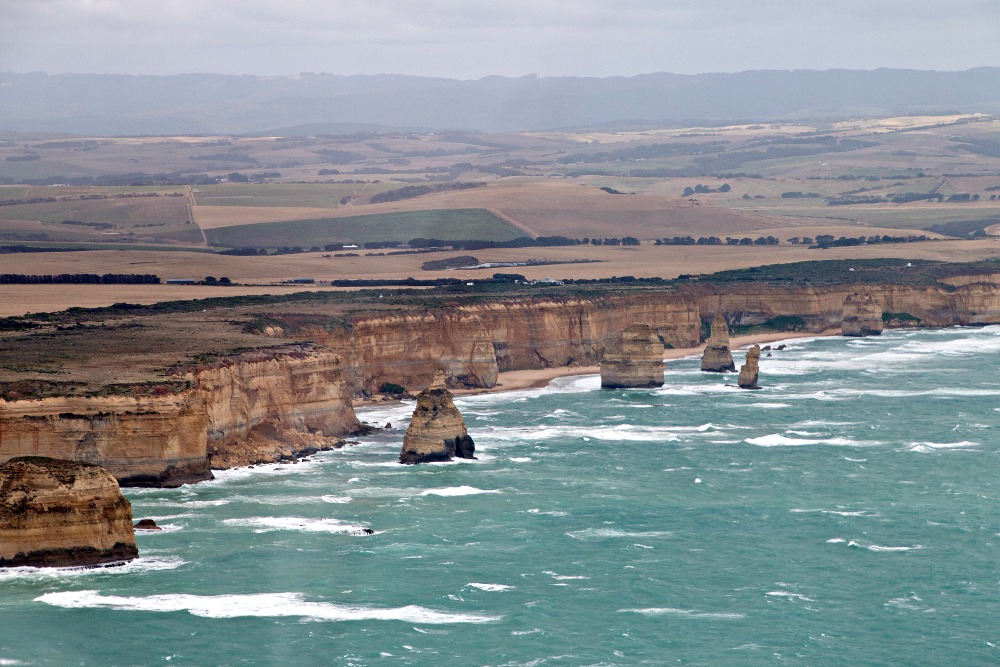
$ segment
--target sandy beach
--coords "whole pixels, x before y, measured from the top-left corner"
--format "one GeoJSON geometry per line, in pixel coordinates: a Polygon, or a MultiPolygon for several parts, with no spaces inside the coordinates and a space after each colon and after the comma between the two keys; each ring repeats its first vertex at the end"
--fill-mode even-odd
{"type": "MultiPolygon", "coordinates": [[[[537,388],[543,387],[556,378],[568,376],[600,374],[600,366],[584,366],[562,367],[501,372],[495,387],[451,391],[455,396],[470,395],[537,388]]],[[[772,332],[732,337],[730,343],[733,350],[745,348],[757,344],[765,344],[799,338],[811,338],[841,335],[841,329],[835,328],[818,333],[794,332],[772,332]]],[[[668,349],[664,351],[664,360],[667,361],[702,355],[704,348],[704,344],[696,347],[668,349]]],[[[354,407],[379,404],[380,400],[355,400],[354,407]]],[[[669,378],[669,366],[666,372],[669,378]]]]}

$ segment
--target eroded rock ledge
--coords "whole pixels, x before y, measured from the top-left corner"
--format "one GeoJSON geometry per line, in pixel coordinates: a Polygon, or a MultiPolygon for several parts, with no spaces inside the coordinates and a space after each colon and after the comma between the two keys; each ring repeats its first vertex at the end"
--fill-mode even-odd
{"type": "Polygon", "coordinates": [[[138,556],[133,527],[131,505],[123,495],[114,477],[100,466],[40,457],[17,457],[0,466],[0,566],[90,566],[133,559],[138,556]]]}

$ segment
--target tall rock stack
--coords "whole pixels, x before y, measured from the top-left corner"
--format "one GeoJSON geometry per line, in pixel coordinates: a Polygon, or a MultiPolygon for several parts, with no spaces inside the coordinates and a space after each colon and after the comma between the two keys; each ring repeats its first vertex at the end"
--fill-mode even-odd
{"type": "Polygon", "coordinates": [[[758,383],[759,367],[760,349],[759,345],[754,345],[747,351],[745,364],[741,366],[738,379],[738,387],[746,389],[759,389],[758,383]]]}
{"type": "Polygon", "coordinates": [[[636,323],[625,329],[618,340],[610,346],[604,354],[601,364],[601,386],[607,388],[644,388],[659,387],[664,384],[663,344],[653,329],[648,324],[636,323]]]}
{"type": "Polygon", "coordinates": [[[443,372],[439,371],[430,386],[418,395],[416,407],[405,435],[399,461],[404,464],[449,461],[454,457],[470,459],[474,459],[474,443],[468,432],[462,416],[454,404],[452,396],[446,387],[446,381],[443,372]]]}
{"type": "Polygon", "coordinates": [[[854,292],[846,297],[843,305],[842,324],[842,335],[856,337],[879,335],[883,332],[882,306],[870,292],[854,292]]]}
{"type": "Polygon", "coordinates": [[[0,566],[89,566],[134,559],[138,554],[133,530],[131,504],[123,496],[114,477],[101,466],[40,457],[17,457],[0,466],[0,566]]]}
{"type": "Polygon", "coordinates": [[[729,345],[730,341],[727,323],[721,312],[718,312],[711,325],[711,333],[705,348],[701,364],[701,370],[711,372],[735,372],[735,365],[729,345]]]}

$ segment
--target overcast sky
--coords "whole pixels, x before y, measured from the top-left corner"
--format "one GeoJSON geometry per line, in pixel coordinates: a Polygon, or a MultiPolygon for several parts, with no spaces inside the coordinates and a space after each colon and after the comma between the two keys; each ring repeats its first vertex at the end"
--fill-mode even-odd
{"type": "Polygon", "coordinates": [[[292,74],[303,72],[346,74],[396,73],[471,79],[489,75],[592,76],[631,75],[654,72],[697,73],[760,69],[901,68],[953,70],[1000,65],[1000,1],[989,0],[0,0],[0,71],[27,71],[156,74],[203,72],[237,74],[292,74]]]}

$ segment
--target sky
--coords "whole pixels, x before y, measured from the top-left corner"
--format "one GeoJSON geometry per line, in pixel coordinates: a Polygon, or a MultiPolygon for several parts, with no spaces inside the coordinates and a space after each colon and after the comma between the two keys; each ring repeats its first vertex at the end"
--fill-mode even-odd
{"type": "Polygon", "coordinates": [[[490,76],[626,76],[656,72],[693,73],[742,71],[754,69],[872,69],[880,67],[951,70],[1000,65],[1000,1],[989,0],[0,0],[0,71],[14,72],[154,74],[205,73],[275,75],[320,72],[345,75],[390,73],[468,79],[490,76]]]}

